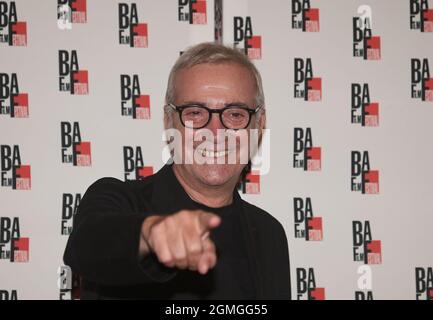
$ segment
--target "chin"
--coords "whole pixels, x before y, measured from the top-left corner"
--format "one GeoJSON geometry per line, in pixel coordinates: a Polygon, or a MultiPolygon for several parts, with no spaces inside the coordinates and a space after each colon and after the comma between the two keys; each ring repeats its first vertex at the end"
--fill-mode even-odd
{"type": "Polygon", "coordinates": [[[193,169],[195,174],[204,184],[212,186],[219,186],[225,184],[235,177],[237,178],[239,175],[241,170],[236,165],[218,164],[205,164],[201,165],[196,165],[193,169]]]}

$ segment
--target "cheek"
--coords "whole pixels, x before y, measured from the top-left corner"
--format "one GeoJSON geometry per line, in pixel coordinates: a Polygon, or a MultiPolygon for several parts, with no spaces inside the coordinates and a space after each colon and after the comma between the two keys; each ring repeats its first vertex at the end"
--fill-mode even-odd
{"type": "Polygon", "coordinates": [[[243,131],[239,134],[236,135],[236,139],[237,149],[240,150],[246,150],[249,148],[250,140],[250,131],[248,130],[244,130],[246,131],[243,131]]]}

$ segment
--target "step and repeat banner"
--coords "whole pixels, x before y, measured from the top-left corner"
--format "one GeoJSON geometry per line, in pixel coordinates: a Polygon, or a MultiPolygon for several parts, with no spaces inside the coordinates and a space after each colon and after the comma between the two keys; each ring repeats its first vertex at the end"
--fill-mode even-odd
{"type": "Polygon", "coordinates": [[[266,210],[278,219],[286,230],[290,250],[292,298],[300,299],[433,299],[433,193],[430,188],[433,181],[433,59],[433,0],[272,0],[165,0],[161,1],[139,0],[14,0],[0,3],[0,299],[79,299],[79,277],[63,264],[62,257],[67,239],[72,230],[74,214],[87,187],[98,178],[112,176],[123,180],[140,179],[157,171],[163,164],[163,103],[169,70],[179,55],[190,45],[215,39],[244,52],[256,65],[262,74],[266,99],[268,163],[256,165],[238,187],[243,198],[266,210]]]}

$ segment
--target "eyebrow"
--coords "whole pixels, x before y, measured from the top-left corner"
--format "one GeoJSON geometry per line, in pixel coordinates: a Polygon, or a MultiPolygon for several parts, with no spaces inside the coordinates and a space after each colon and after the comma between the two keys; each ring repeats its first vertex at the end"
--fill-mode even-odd
{"type": "MultiPolygon", "coordinates": [[[[233,106],[240,106],[249,108],[249,105],[243,102],[237,101],[233,101],[224,104],[224,107],[233,106]]],[[[189,105],[193,105],[206,106],[207,108],[207,104],[203,102],[197,101],[186,101],[180,104],[182,106],[189,105]]]]}

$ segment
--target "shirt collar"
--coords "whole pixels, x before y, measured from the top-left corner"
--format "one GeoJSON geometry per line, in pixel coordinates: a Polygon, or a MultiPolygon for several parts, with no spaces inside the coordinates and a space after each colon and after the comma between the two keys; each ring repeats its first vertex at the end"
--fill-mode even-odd
{"type": "MultiPolygon", "coordinates": [[[[184,209],[188,209],[192,210],[197,209],[197,205],[189,196],[179,182],[173,171],[173,166],[166,164],[155,174],[154,188],[151,201],[153,209],[162,214],[169,214],[184,209]]],[[[240,204],[241,199],[236,189],[233,192],[233,204],[237,206],[240,204]]]]}

